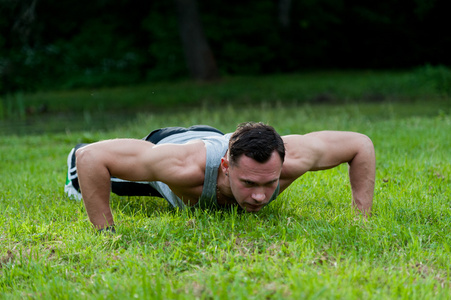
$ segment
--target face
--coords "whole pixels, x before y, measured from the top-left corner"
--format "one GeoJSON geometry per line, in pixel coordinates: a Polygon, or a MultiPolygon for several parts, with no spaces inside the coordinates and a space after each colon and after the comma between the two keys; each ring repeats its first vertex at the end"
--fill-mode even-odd
{"type": "Polygon", "coordinates": [[[273,152],[271,157],[266,163],[260,163],[244,155],[238,159],[238,163],[224,169],[228,175],[231,190],[235,199],[242,208],[249,212],[257,212],[268,203],[278,185],[282,167],[282,162],[277,152],[273,152]]]}

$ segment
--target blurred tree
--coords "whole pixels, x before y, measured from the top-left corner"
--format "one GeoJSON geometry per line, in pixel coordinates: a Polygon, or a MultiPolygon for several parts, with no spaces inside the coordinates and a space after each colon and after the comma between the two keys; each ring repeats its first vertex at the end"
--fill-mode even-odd
{"type": "Polygon", "coordinates": [[[187,65],[192,78],[200,80],[213,80],[219,77],[218,69],[216,63],[213,53],[211,50],[204,33],[198,11],[197,2],[196,0],[174,0],[177,8],[179,30],[187,65]]]}
{"type": "Polygon", "coordinates": [[[19,38],[19,39],[23,45],[27,45],[29,41],[29,37],[33,27],[33,24],[36,18],[35,14],[36,12],[36,6],[37,0],[32,0],[30,1],[20,1],[20,4],[22,7],[21,11],[17,19],[15,21],[12,30],[19,38]]]}
{"type": "Polygon", "coordinates": [[[30,70],[29,60],[24,60],[24,53],[30,54],[34,44],[36,33],[36,8],[37,0],[0,0],[0,93],[10,92],[21,88],[28,81],[27,74],[30,70]]]}
{"type": "Polygon", "coordinates": [[[283,28],[288,28],[290,24],[290,20],[291,4],[292,0],[278,0],[278,12],[279,22],[283,28]]]}
{"type": "Polygon", "coordinates": [[[176,0],[172,1],[90,0],[0,0],[0,93],[27,90],[61,87],[65,88],[127,84],[151,80],[168,80],[187,76],[188,70],[194,79],[207,80],[222,74],[265,74],[277,72],[294,72],[308,69],[355,68],[409,68],[424,65],[451,65],[451,35],[447,34],[448,20],[447,0],[387,0],[366,2],[359,0],[227,0],[176,0]]]}

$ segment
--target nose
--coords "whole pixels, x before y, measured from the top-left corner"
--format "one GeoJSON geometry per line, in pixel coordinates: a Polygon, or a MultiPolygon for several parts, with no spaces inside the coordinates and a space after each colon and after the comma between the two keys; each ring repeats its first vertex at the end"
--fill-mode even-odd
{"type": "Polygon", "coordinates": [[[264,192],[262,191],[256,191],[252,193],[252,199],[258,202],[261,202],[265,200],[266,198],[266,196],[264,192]]]}

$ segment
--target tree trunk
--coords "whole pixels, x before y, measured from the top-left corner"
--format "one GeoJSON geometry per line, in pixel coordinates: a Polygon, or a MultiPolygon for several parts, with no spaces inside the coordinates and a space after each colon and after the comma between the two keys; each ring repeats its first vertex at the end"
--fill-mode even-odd
{"type": "Polygon", "coordinates": [[[192,78],[205,81],[217,79],[220,76],[218,70],[214,56],[208,44],[201,24],[196,0],[175,0],[176,6],[177,6],[179,30],[185,55],[186,62],[192,78]]]}
{"type": "Polygon", "coordinates": [[[18,36],[22,44],[27,45],[29,44],[29,40],[32,27],[36,17],[35,15],[36,7],[37,0],[33,0],[29,1],[25,1],[19,2],[23,7],[21,14],[16,20],[14,24],[12,29],[18,36]]]}
{"type": "Polygon", "coordinates": [[[279,0],[278,5],[279,3],[278,11],[279,23],[280,23],[282,27],[287,28],[290,24],[290,18],[291,4],[291,0],[279,0]]]}

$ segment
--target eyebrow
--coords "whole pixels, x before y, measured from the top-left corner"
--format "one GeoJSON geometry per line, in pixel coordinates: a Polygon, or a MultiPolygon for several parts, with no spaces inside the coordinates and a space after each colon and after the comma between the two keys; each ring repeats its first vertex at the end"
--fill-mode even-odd
{"type": "Polygon", "coordinates": [[[254,184],[259,185],[266,185],[274,183],[280,180],[280,178],[274,179],[269,181],[262,184],[257,184],[259,183],[252,181],[254,180],[250,180],[245,178],[243,178],[238,179],[242,182],[254,184]]]}

